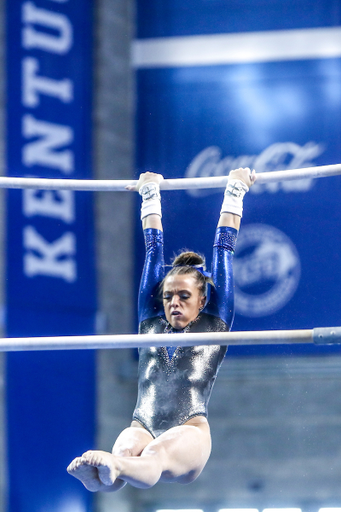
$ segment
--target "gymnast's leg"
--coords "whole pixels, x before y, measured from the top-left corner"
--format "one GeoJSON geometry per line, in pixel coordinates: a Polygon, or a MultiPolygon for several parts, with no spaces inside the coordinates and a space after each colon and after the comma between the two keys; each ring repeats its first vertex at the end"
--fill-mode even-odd
{"type": "MultiPolygon", "coordinates": [[[[136,457],[140,455],[143,450],[153,439],[152,435],[138,423],[133,421],[132,426],[125,429],[118,437],[112,449],[112,455],[108,452],[96,451],[86,452],[86,454],[102,454],[102,459],[111,458],[112,456],[123,457],[136,457]]],[[[114,483],[110,482],[107,486],[100,478],[100,474],[102,470],[102,466],[97,467],[96,465],[90,464],[84,454],[74,459],[68,467],[67,470],[70,474],[80,480],[89,491],[114,492],[122,488],[127,483],[117,477],[114,483]]]]}
{"type": "MultiPolygon", "coordinates": [[[[107,485],[107,491],[115,490],[115,480],[121,487],[123,482],[127,482],[137,488],[148,488],[154,485],[159,481],[167,482],[190,483],[201,473],[209,457],[211,450],[211,441],[209,425],[205,417],[198,416],[188,421],[185,425],[172,428],[167,431],[157,438],[150,441],[144,448],[139,456],[120,456],[100,451],[87,451],[82,457],[85,464],[98,470],[98,478],[102,483],[107,485]]],[[[97,489],[102,491],[104,487],[97,489]]]]}

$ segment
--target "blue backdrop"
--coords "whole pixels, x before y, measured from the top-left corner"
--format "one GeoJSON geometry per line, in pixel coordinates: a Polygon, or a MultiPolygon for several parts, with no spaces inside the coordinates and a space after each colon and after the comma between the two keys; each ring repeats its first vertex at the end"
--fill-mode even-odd
{"type": "MultiPolygon", "coordinates": [[[[7,4],[7,173],[11,176],[35,176],[51,178],[91,178],[91,153],[92,1],[71,2],[10,0],[7,4]]],[[[73,458],[94,445],[95,412],[94,399],[95,376],[93,351],[7,354],[7,410],[9,485],[10,490],[8,508],[10,512],[69,511],[85,511],[91,508],[91,496],[80,483],[66,473],[66,467],[73,458]]],[[[54,192],[26,190],[7,192],[7,294],[6,327],[8,336],[90,334],[94,332],[96,304],[93,215],[91,194],[68,191],[54,192]]]]}
{"type": "MultiPolygon", "coordinates": [[[[160,69],[138,70],[137,165],[139,173],[149,169],[169,177],[222,175],[239,166],[248,166],[261,172],[336,163],[340,162],[341,138],[341,64],[339,59],[324,59],[160,69]]],[[[255,185],[245,199],[244,215],[235,258],[236,310],[234,330],[283,329],[338,325],[340,320],[341,274],[338,270],[340,263],[340,238],[341,216],[339,204],[341,181],[336,177],[317,180],[303,180],[265,186],[255,185]]],[[[178,2],[151,2],[146,7],[143,1],[139,14],[139,35],[143,37],[324,26],[339,24],[339,2],[312,2],[295,2],[290,4],[281,2],[227,2],[205,0],[192,12],[194,18],[189,22],[187,7],[178,2]],[[153,17],[155,23],[147,23],[146,11],[153,17]]],[[[163,205],[167,258],[185,246],[206,253],[209,263],[214,231],[222,201],[222,192],[163,192],[163,205]]],[[[283,352],[340,352],[339,347],[291,347],[229,349],[230,353],[241,354],[283,352]]],[[[139,228],[136,255],[138,267],[136,282],[142,265],[143,243],[139,228]]]]}
{"type": "Polygon", "coordinates": [[[279,0],[190,0],[183,2],[179,0],[138,0],[137,4],[138,24],[138,37],[143,38],[207,34],[215,34],[220,33],[277,30],[303,28],[324,27],[339,25],[341,21],[340,1],[336,0],[279,0]]]}

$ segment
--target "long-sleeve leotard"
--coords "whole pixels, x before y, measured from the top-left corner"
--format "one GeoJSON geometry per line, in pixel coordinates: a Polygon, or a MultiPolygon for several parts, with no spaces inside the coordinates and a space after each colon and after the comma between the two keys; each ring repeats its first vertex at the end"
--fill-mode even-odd
{"type": "MultiPolygon", "coordinates": [[[[139,360],[138,397],[133,418],[140,423],[155,437],[172,427],[180,425],[197,415],[207,416],[207,405],[218,370],[226,352],[226,347],[212,345],[196,347],[177,347],[171,358],[166,347],[139,349],[139,360]]],[[[234,313],[232,259],[237,237],[237,230],[227,227],[219,227],[216,232],[213,249],[212,278],[214,285],[210,291],[210,298],[203,311],[192,324],[188,332],[227,331],[232,324],[234,313]]],[[[173,331],[165,318],[159,288],[164,276],[163,233],[155,229],[146,229],[144,233],[146,249],[146,257],[140,285],[138,309],[139,315],[139,333],[161,333],[173,331]]]]}

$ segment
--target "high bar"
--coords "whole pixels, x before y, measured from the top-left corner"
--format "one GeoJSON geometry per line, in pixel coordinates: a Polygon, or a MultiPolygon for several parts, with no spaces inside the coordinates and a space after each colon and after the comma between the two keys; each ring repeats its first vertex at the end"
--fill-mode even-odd
{"type": "Polygon", "coordinates": [[[138,348],[145,347],[178,346],[225,345],[232,346],[245,345],[301,344],[314,343],[319,345],[341,343],[341,327],[331,327],[300,330],[247,331],[230,332],[198,333],[161,334],[121,335],[62,336],[48,337],[0,338],[0,352],[29,351],[56,350],[104,349],[138,348]]]}
{"type": "MultiPolygon", "coordinates": [[[[71,179],[38,178],[16,177],[0,177],[0,188],[15,189],[21,189],[60,190],[91,191],[126,191],[126,186],[137,184],[136,180],[93,180],[71,179]]],[[[257,183],[262,184],[272,182],[276,182],[312,178],[316,178],[336,176],[341,174],[341,164],[329,165],[288,170],[258,173],[257,176],[257,183]]],[[[160,187],[163,190],[185,190],[196,189],[225,188],[228,176],[215,176],[213,177],[179,178],[175,179],[166,179],[161,182],[160,187]]]]}

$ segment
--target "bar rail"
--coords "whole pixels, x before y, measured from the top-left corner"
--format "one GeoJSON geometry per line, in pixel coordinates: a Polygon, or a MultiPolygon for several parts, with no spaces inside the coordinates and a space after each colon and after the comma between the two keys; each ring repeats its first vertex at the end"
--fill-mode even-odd
{"type": "Polygon", "coordinates": [[[231,346],[242,345],[297,344],[314,343],[319,345],[326,344],[341,344],[341,327],[331,327],[327,328],[320,328],[300,330],[247,331],[210,333],[181,333],[175,334],[107,335],[71,336],[13,338],[0,338],[0,352],[27,351],[56,350],[101,349],[113,349],[170,346],[226,345],[231,346]]]}
{"type": "MultiPolygon", "coordinates": [[[[0,177],[0,188],[15,189],[24,189],[29,188],[43,190],[64,190],[87,191],[126,191],[127,186],[135,185],[138,181],[126,180],[89,180],[67,179],[33,178],[25,177],[0,177]]],[[[330,165],[278,171],[257,173],[257,183],[263,184],[271,182],[276,182],[310,178],[333,177],[331,176],[341,175],[341,164],[330,165]]],[[[213,177],[179,178],[175,179],[164,179],[159,187],[163,190],[185,190],[196,189],[225,188],[228,176],[215,176],[213,177]]]]}

